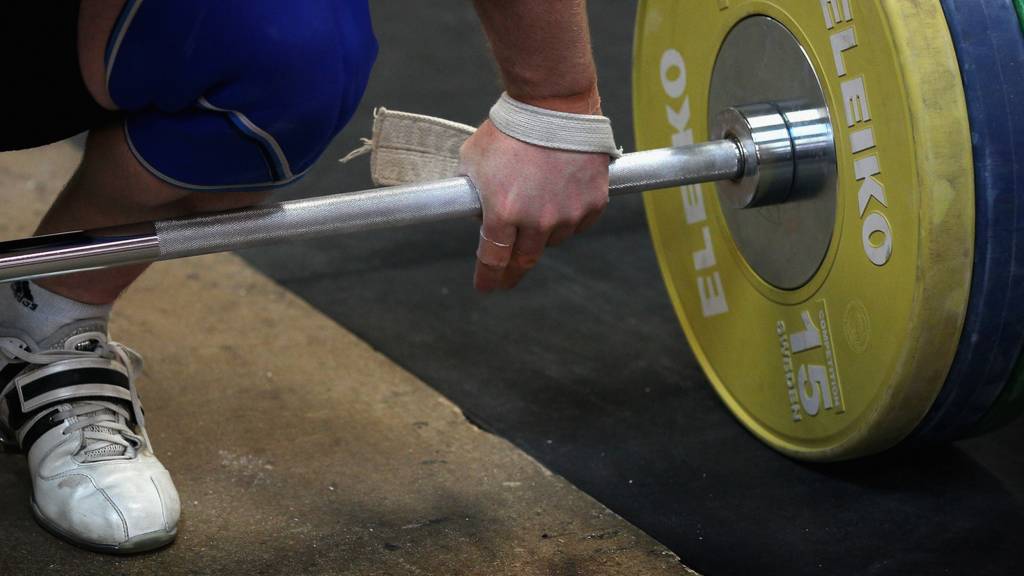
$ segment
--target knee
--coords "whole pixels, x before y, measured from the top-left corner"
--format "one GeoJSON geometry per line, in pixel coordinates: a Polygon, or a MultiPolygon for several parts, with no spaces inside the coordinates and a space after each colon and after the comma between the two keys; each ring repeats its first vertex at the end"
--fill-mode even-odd
{"type": "Polygon", "coordinates": [[[106,84],[113,102],[126,112],[126,134],[133,151],[145,167],[165,181],[190,189],[260,189],[288,184],[308,169],[352,116],[365,89],[377,49],[365,0],[281,2],[277,0],[254,0],[241,17],[228,6],[191,0],[181,3],[145,3],[113,32],[115,49],[109,49],[106,84]]]}
{"type": "MultiPolygon", "coordinates": [[[[279,22],[272,27],[260,21],[251,25],[249,45],[255,47],[246,60],[248,68],[239,75],[237,90],[247,92],[261,103],[251,106],[267,112],[259,114],[265,130],[277,138],[289,158],[293,172],[302,172],[315,161],[352,117],[364,93],[377,52],[377,44],[365,13],[366,23],[351,14],[335,15],[330,25],[317,24],[324,16],[316,7],[318,2],[303,2],[290,6],[284,33],[279,22]]],[[[352,6],[366,6],[358,1],[335,3],[350,11],[352,6]]]]}

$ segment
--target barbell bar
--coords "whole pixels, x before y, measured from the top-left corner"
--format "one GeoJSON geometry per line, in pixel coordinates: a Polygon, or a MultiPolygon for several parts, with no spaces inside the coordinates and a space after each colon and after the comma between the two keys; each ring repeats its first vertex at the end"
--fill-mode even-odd
{"type": "MultiPolygon", "coordinates": [[[[481,217],[481,204],[476,188],[466,176],[430,182],[396,186],[262,205],[229,211],[49,235],[0,243],[0,283],[241,249],[281,242],[461,218],[481,217]]],[[[787,111],[771,103],[730,109],[722,115],[722,139],[708,142],[625,154],[609,166],[609,195],[614,196],[703,182],[732,181],[731,193],[742,206],[784,201],[793,191],[797,156],[808,158],[807,163],[830,156],[819,148],[830,144],[830,129],[820,115],[791,106],[787,111]],[[796,122],[792,131],[786,119],[820,118],[816,128],[809,130],[807,121],[796,122]]]]}

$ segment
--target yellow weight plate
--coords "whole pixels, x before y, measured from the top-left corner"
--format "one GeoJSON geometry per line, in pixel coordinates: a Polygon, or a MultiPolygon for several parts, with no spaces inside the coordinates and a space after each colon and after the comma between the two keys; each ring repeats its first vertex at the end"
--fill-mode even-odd
{"type": "MultiPolygon", "coordinates": [[[[835,219],[822,263],[803,285],[784,290],[762,279],[731,235],[713,185],[693,186],[649,193],[645,197],[648,220],[663,276],[686,335],[714,388],[740,421],[767,444],[791,456],[811,460],[841,460],[880,451],[902,440],[923,417],[941,388],[955,353],[966,310],[972,265],[974,209],[971,145],[964,97],[954,48],[938,0],[643,0],[639,6],[634,57],[634,113],[638,147],[653,148],[708,139],[709,91],[719,48],[736,25],[748,18],[765,15],[785,27],[803,50],[816,75],[833,123],[836,156],[835,219]]],[[[752,46],[751,63],[768,66],[764,52],[752,46]]],[[[756,208],[769,220],[777,207],[756,208]]]]}

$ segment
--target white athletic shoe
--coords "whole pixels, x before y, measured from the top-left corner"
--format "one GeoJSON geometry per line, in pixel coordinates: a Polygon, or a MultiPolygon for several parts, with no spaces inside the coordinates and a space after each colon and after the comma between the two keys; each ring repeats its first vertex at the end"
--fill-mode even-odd
{"type": "Polygon", "coordinates": [[[96,551],[111,553],[131,553],[151,550],[168,544],[175,539],[180,510],[179,497],[167,470],[154,455],[144,426],[144,418],[134,381],[142,366],[141,357],[129,348],[108,339],[105,321],[96,320],[71,323],[38,344],[18,330],[0,329],[0,433],[27,454],[33,487],[31,503],[36,519],[46,529],[75,544],[96,551]]]}

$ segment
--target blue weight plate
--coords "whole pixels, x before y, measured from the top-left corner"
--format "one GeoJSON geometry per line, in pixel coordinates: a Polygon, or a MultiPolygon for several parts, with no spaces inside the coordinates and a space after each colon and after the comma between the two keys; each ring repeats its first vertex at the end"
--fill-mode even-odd
{"type": "Polygon", "coordinates": [[[1012,0],[941,0],[956,50],[964,86],[972,135],[975,178],[976,228],[974,267],[967,315],[955,359],[942,390],[927,415],[911,435],[910,441],[948,441],[968,435],[972,427],[987,413],[1009,379],[1014,363],[1024,344],[1024,39],[1012,0]]]}

